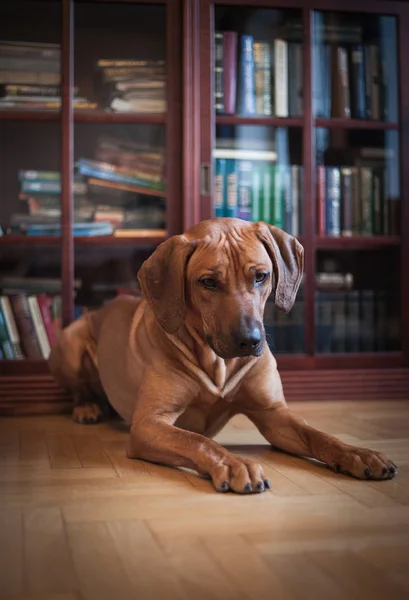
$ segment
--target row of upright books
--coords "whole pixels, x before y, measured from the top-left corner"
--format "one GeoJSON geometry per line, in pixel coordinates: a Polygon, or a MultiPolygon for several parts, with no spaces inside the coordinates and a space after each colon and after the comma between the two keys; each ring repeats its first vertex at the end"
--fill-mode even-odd
{"type": "Polygon", "coordinates": [[[303,111],[302,83],[302,44],[277,38],[270,42],[260,41],[249,35],[239,35],[234,31],[215,31],[215,64],[214,102],[216,114],[234,114],[250,116],[267,116],[272,115],[282,117],[301,116],[303,111]]]}
{"type": "Polygon", "coordinates": [[[317,351],[321,353],[368,352],[400,351],[400,323],[396,293],[390,290],[352,289],[347,291],[316,291],[316,343],[317,351]]]}
{"type": "Polygon", "coordinates": [[[249,221],[263,221],[281,228],[295,236],[301,234],[302,209],[301,205],[302,191],[302,167],[298,165],[285,165],[269,162],[261,160],[263,156],[263,152],[254,153],[258,160],[245,159],[247,152],[243,151],[243,159],[224,158],[230,154],[221,150],[215,150],[215,191],[214,200],[216,217],[234,217],[249,221]]]}
{"type": "MultiPolygon", "coordinates": [[[[61,107],[61,49],[59,44],[4,41],[0,41],[0,109],[57,109],[61,107]]],[[[116,59],[102,59],[96,62],[96,72],[93,76],[95,97],[98,101],[94,102],[83,96],[77,86],[74,87],[73,107],[77,109],[102,109],[115,112],[164,113],[166,109],[166,66],[164,60],[116,59]]]]}
{"type": "MultiPolygon", "coordinates": [[[[155,148],[139,143],[116,138],[100,137],[95,159],[80,159],[76,162],[73,186],[74,196],[74,235],[108,235],[121,232],[131,234],[143,230],[163,230],[165,226],[165,196],[164,157],[162,148],[155,148]]],[[[24,203],[25,209],[13,214],[8,229],[10,233],[23,233],[35,235],[60,234],[61,208],[61,176],[59,172],[28,170],[21,169],[19,173],[20,187],[20,200],[24,203]]]]}
{"type": "Polygon", "coordinates": [[[298,293],[296,302],[291,310],[287,315],[275,308],[274,302],[270,300],[266,303],[264,315],[264,321],[266,333],[266,340],[272,352],[276,354],[282,353],[301,354],[305,353],[304,334],[305,312],[305,303],[304,299],[303,288],[301,287],[298,293]]]}
{"type": "Polygon", "coordinates": [[[398,215],[399,201],[390,197],[388,183],[388,170],[383,167],[317,166],[317,233],[322,236],[381,235],[397,235],[399,231],[398,215]]]}
{"type": "Polygon", "coordinates": [[[58,332],[61,328],[61,301],[59,296],[52,298],[44,293],[36,295],[17,292],[12,294],[0,296],[0,359],[12,360],[29,359],[47,359],[53,346],[56,342],[58,332]]]}
{"type": "Polygon", "coordinates": [[[394,77],[393,73],[387,73],[383,46],[375,44],[364,44],[360,43],[342,46],[335,44],[314,44],[313,49],[313,83],[314,112],[317,117],[326,118],[333,117],[388,121],[397,121],[397,91],[388,82],[388,77],[394,77]]]}

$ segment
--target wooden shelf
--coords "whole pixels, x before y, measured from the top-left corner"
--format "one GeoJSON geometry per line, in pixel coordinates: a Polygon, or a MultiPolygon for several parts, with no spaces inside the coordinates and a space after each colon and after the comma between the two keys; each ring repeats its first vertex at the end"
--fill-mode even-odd
{"type": "Polygon", "coordinates": [[[303,118],[293,118],[271,117],[255,116],[249,117],[233,115],[216,115],[216,125],[259,125],[275,127],[302,127],[303,123],[303,118]]]}
{"type": "MultiPolygon", "coordinates": [[[[75,245],[131,245],[136,246],[157,245],[165,240],[165,236],[159,234],[157,235],[125,237],[107,236],[75,236],[73,239],[75,245]]],[[[30,247],[35,246],[58,246],[62,243],[60,236],[38,236],[16,235],[7,235],[0,238],[0,246],[10,246],[14,245],[30,247]]]]}
{"type": "Polygon", "coordinates": [[[368,250],[400,245],[401,240],[399,236],[373,236],[369,237],[359,236],[354,236],[350,237],[316,237],[316,245],[317,249],[328,249],[351,250],[368,250]]]}
{"type": "MultiPolygon", "coordinates": [[[[74,121],[78,123],[82,122],[89,123],[145,124],[166,124],[166,114],[156,113],[113,113],[96,110],[79,110],[74,112],[74,121]]],[[[15,121],[47,121],[54,122],[61,120],[61,112],[58,110],[0,110],[0,120],[15,121]]]]}
{"type": "Polygon", "coordinates": [[[387,122],[372,120],[351,119],[343,118],[315,119],[315,126],[321,128],[344,129],[362,129],[369,130],[367,129],[386,130],[396,130],[400,127],[398,123],[387,122]]]}

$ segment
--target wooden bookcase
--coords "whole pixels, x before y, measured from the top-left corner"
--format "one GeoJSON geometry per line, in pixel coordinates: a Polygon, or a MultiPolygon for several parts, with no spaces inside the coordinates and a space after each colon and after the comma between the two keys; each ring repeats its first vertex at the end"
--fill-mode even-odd
{"type": "MultiPolygon", "coordinates": [[[[409,398],[409,173],[404,162],[409,154],[409,76],[405,67],[409,51],[409,3],[400,1],[328,0],[258,0],[256,7],[244,0],[161,0],[149,1],[17,0],[0,8],[0,40],[59,43],[61,47],[61,108],[54,110],[0,108],[0,175],[1,189],[0,224],[7,229],[7,220],[18,204],[18,169],[57,170],[61,171],[61,236],[29,236],[22,233],[0,236],[0,271],[18,275],[28,262],[35,276],[53,276],[61,280],[62,318],[64,325],[73,320],[75,304],[89,301],[75,296],[75,280],[114,280],[118,273],[132,280],[141,261],[164,239],[159,232],[145,237],[74,237],[73,171],[76,161],[84,155],[91,157],[97,140],[106,135],[130,136],[133,140],[161,140],[166,162],[166,235],[177,234],[197,222],[214,215],[215,175],[214,151],[225,135],[238,140],[254,137],[276,142],[276,131],[288,132],[290,163],[302,167],[303,179],[299,205],[301,225],[298,235],[306,250],[305,278],[301,298],[302,351],[277,351],[277,357],[288,399],[409,398]],[[315,44],[325,43],[326,28],[349,20],[362,26],[364,41],[383,40],[384,18],[389,15],[396,30],[395,60],[397,118],[371,119],[317,114],[314,94],[315,44]],[[283,117],[275,116],[274,109],[263,115],[223,114],[214,110],[215,31],[230,31],[273,42],[278,37],[302,44],[302,113],[283,117]],[[371,146],[395,153],[386,168],[398,173],[399,230],[376,235],[327,236],[317,234],[317,167],[333,165],[327,154],[318,153],[321,143],[318,130],[327,144],[325,152],[371,146]],[[384,307],[394,318],[396,345],[383,349],[375,344],[366,352],[337,345],[336,351],[318,351],[323,329],[317,329],[319,288],[316,275],[329,266],[352,274],[358,291],[392,289],[395,304],[384,307]],[[100,59],[163,59],[166,63],[166,113],[112,112],[99,107],[87,110],[75,108],[74,85],[91,103],[100,101],[93,85],[96,62],[100,59]]],[[[0,409],[3,414],[66,410],[71,399],[52,382],[45,361],[27,360],[21,361],[1,360],[0,365],[0,409]]],[[[347,328],[348,313],[340,327],[347,328]]],[[[343,290],[346,307],[350,296],[343,290]]]]}

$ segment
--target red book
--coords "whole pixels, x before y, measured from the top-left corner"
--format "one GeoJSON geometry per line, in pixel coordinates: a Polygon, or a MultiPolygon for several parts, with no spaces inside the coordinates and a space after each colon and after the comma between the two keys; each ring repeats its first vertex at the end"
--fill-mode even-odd
{"type": "Polygon", "coordinates": [[[325,196],[326,186],[326,180],[325,167],[321,165],[317,167],[317,192],[316,196],[317,200],[317,236],[326,236],[326,200],[325,196]]]}
{"type": "Polygon", "coordinates": [[[236,106],[237,67],[237,32],[223,32],[224,49],[223,66],[223,77],[224,99],[224,114],[234,114],[236,106]]]}
{"type": "Polygon", "coordinates": [[[57,340],[56,332],[54,326],[51,308],[51,299],[45,294],[39,294],[37,297],[39,307],[50,345],[52,347],[56,344],[57,340]]]}

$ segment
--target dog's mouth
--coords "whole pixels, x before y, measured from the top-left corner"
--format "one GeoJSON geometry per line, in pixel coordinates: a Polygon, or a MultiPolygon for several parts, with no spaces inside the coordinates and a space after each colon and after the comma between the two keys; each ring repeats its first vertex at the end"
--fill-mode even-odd
{"type": "Polygon", "coordinates": [[[205,338],[208,344],[212,349],[216,355],[223,359],[229,359],[249,357],[251,356],[255,357],[259,357],[263,354],[265,343],[265,339],[263,339],[257,344],[251,347],[251,349],[238,347],[232,348],[214,342],[213,337],[209,335],[205,338]]]}

